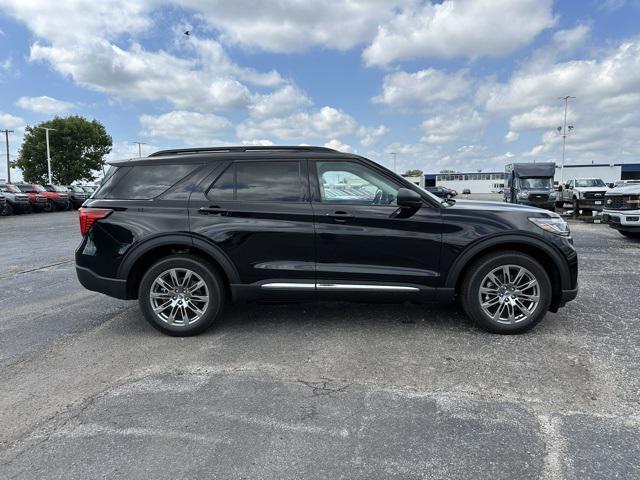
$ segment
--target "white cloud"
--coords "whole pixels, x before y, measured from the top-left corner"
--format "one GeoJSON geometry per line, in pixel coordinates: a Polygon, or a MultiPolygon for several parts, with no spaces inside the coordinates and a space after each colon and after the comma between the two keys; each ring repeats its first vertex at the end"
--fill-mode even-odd
{"type": "Polygon", "coordinates": [[[310,112],[300,112],[284,117],[275,117],[262,120],[256,120],[250,119],[238,125],[236,132],[239,139],[244,139],[276,137],[280,139],[287,140],[328,139],[351,134],[356,130],[356,122],[352,117],[341,110],[326,106],[320,109],[310,112]]]}
{"type": "Polygon", "coordinates": [[[510,131],[505,135],[505,139],[504,139],[506,143],[511,143],[517,141],[519,138],[519,133],[514,131],[510,131]]]}
{"type": "Polygon", "coordinates": [[[344,143],[337,139],[331,139],[330,141],[324,144],[324,147],[330,148],[336,150],[343,152],[350,152],[352,151],[352,147],[348,144],[344,143]]]}
{"type": "Polygon", "coordinates": [[[389,74],[384,77],[381,94],[373,98],[374,103],[380,103],[396,107],[428,104],[435,101],[449,101],[465,95],[469,93],[471,82],[466,78],[467,72],[463,70],[450,74],[432,68],[410,73],[401,71],[389,74]]]}
{"type": "Polygon", "coordinates": [[[261,119],[284,116],[288,115],[301,108],[311,105],[311,101],[302,91],[291,85],[287,85],[272,93],[268,94],[256,95],[253,100],[249,108],[250,115],[257,119],[261,119]]]}
{"type": "Polygon", "coordinates": [[[224,42],[249,48],[281,53],[300,52],[316,46],[341,50],[346,50],[369,41],[375,34],[377,26],[393,17],[397,6],[412,3],[412,0],[403,0],[392,2],[385,0],[324,0],[320,3],[312,1],[284,0],[268,2],[258,2],[251,0],[184,0],[182,4],[195,9],[205,21],[222,32],[222,38],[224,42]]]}
{"type": "MultiPolygon", "coordinates": [[[[529,111],[512,116],[509,122],[509,129],[514,130],[552,129],[563,124],[563,110],[557,105],[553,106],[545,105],[541,105],[529,111]]],[[[568,116],[573,122],[576,118],[576,114],[569,110],[568,116]]]]}
{"type": "Polygon", "coordinates": [[[360,138],[360,143],[365,147],[369,147],[374,145],[379,142],[381,138],[389,132],[389,130],[386,126],[382,125],[376,127],[360,127],[357,132],[357,134],[360,138]]]}
{"type": "Polygon", "coordinates": [[[24,127],[26,121],[22,118],[11,114],[5,113],[0,112],[0,127],[3,129],[15,129],[19,128],[24,127]]]}
{"type": "Polygon", "coordinates": [[[420,141],[431,143],[445,143],[457,140],[462,137],[477,136],[486,124],[486,121],[478,111],[468,107],[459,107],[429,118],[424,121],[421,125],[424,135],[420,141]]]}
{"type": "Polygon", "coordinates": [[[226,118],[213,114],[205,114],[197,112],[187,111],[173,111],[158,116],[148,115],[142,115],[139,120],[143,128],[143,134],[149,137],[160,139],[169,139],[180,140],[193,145],[208,145],[227,132],[231,124],[226,118]]]}
{"type": "Polygon", "coordinates": [[[62,113],[76,107],[73,103],[63,101],[47,96],[29,97],[23,96],[18,99],[16,105],[23,109],[30,110],[35,112],[49,115],[52,114],[62,113]]]}
{"type": "Polygon", "coordinates": [[[588,25],[581,24],[572,29],[560,30],[554,33],[552,38],[553,48],[562,52],[568,52],[583,44],[590,34],[591,30],[590,26],[588,25]]]}
{"type": "Polygon", "coordinates": [[[375,39],[362,55],[368,65],[384,65],[394,62],[413,58],[436,57],[448,58],[461,57],[475,58],[485,56],[496,57],[509,54],[530,43],[541,31],[554,25],[555,19],[551,10],[552,0],[521,0],[516,2],[512,0],[446,0],[441,3],[426,3],[416,2],[414,8],[403,9],[390,23],[380,25],[375,39]]]}

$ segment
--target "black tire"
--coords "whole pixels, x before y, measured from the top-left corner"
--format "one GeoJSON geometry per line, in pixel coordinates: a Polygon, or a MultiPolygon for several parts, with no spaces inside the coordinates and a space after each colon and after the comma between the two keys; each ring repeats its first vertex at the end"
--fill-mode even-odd
{"type": "Polygon", "coordinates": [[[43,208],[44,212],[52,212],[56,211],[56,207],[53,201],[49,200],[48,199],[43,208]]]}
{"type": "Polygon", "coordinates": [[[8,202],[6,202],[6,204],[2,212],[1,212],[3,216],[9,216],[13,214],[13,209],[12,205],[8,202]]]}
{"type": "Polygon", "coordinates": [[[487,255],[476,261],[467,272],[461,286],[459,294],[462,306],[465,312],[474,324],[487,331],[500,334],[518,334],[528,331],[543,319],[549,309],[552,297],[552,286],[548,275],[540,263],[528,255],[515,251],[505,251],[487,255]],[[531,313],[529,317],[515,323],[506,324],[495,321],[482,309],[479,292],[481,284],[487,275],[495,269],[504,265],[512,265],[522,267],[529,271],[538,282],[539,290],[539,301],[531,313]]]}
{"type": "Polygon", "coordinates": [[[198,256],[187,254],[177,254],[163,258],[150,267],[142,278],[139,286],[138,299],[140,307],[147,321],[156,329],[171,336],[190,336],[199,334],[211,327],[223,312],[226,301],[226,292],[224,281],[216,268],[204,259],[198,256]],[[165,321],[154,312],[151,303],[151,292],[153,284],[157,277],[167,271],[174,268],[190,270],[200,276],[205,283],[209,296],[209,301],[202,315],[196,321],[185,326],[171,324],[165,321]]]}
{"type": "Polygon", "coordinates": [[[620,233],[624,236],[629,238],[640,239],[640,232],[625,231],[619,230],[620,233]]]}
{"type": "Polygon", "coordinates": [[[574,198],[572,202],[573,210],[573,216],[577,217],[578,215],[579,217],[579,204],[578,199],[574,198]]]}

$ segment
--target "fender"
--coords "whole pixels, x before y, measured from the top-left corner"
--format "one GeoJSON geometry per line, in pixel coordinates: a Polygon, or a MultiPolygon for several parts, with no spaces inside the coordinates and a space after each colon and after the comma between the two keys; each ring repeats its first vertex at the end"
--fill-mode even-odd
{"type": "Polygon", "coordinates": [[[562,254],[558,251],[556,247],[527,233],[523,232],[517,235],[513,234],[502,234],[481,240],[466,247],[463,251],[454,261],[450,268],[446,281],[445,286],[449,288],[455,288],[459,277],[466,265],[478,254],[485,250],[501,244],[521,244],[537,248],[547,254],[553,261],[560,275],[561,283],[563,289],[571,289],[571,283],[569,267],[562,254]]]}
{"type": "Polygon", "coordinates": [[[137,261],[146,253],[155,248],[167,245],[183,245],[186,247],[195,247],[205,252],[213,258],[223,270],[231,283],[241,283],[239,275],[235,266],[223,250],[207,241],[187,233],[172,233],[170,234],[161,234],[156,236],[150,237],[127,252],[118,270],[117,278],[124,279],[128,278],[132,268],[137,261]]]}

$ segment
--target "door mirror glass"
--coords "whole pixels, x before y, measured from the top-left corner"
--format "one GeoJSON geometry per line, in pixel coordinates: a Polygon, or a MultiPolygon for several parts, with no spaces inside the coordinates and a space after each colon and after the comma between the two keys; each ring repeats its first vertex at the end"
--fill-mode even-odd
{"type": "Polygon", "coordinates": [[[423,203],[422,198],[418,193],[412,190],[405,188],[400,188],[397,193],[397,203],[400,207],[416,209],[421,207],[423,203]]]}

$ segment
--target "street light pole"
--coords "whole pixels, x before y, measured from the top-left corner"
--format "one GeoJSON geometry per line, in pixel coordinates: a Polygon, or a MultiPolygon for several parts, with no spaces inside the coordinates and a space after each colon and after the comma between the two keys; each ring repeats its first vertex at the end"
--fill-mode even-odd
{"type": "Polygon", "coordinates": [[[134,141],[133,144],[137,144],[138,146],[139,155],[138,158],[142,158],[141,151],[141,145],[146,145],[146,143],[137,141],[134,141]]]}
{"type": "Polygon", "coordinates": [[[42,127],[37,127],[44,130],[45,130],[46,138],[47,159],[48,171],[48,184],[52,184],[51,160],[50,154],[49,135],[49,131],[54,131],[57,129],[42,127]]]}
{"type": "Polygon", "coordinates": [[[566,151],[567,122],[567,118],[568,100],[577,98],[568,95],[563,97],[559,97],[557,99],[564,100],[565,104],[564,113],[564,121],[562,131],[563,144],[561,170],[559,184],[562,184],[564,179],[565,149],[566,151]]]}
{"type": "Polygon", "coordinates": [[[393,158],[393,170],[396,174],[397,172],[397,168],[396,164],[397,156],[397,152],[390,152],[390,153],[393,158]]]}
{"type": "Polygon", "coordinates": [[[11,184],[10,168],[10,164],[9,143],[9,139],[8,135],[9,133],[13,133],[13,130],[4,129],[5,136],[6,142],[6,151],[7,173],[7,182],[11,184]]]}

